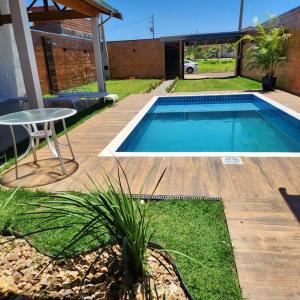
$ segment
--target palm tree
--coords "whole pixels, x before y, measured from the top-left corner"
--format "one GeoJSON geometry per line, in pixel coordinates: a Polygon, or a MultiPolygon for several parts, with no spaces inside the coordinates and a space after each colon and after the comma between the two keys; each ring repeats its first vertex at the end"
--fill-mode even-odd
{"type": "Polygon", "coordinates": [[[274,27],[271,26],[271,22],[270,20],[265,28],[260,22],[257,25],[254,33],[247,34],[242,37],[239,42],[243,40],[250,41],[251,43],[247,50],[247,59],[246,68],[250,70],[255,69],[261,69],[264,74],[263,80],[263,84],[266,83],[265,89],[274,89],[276,80],[275,74],[278,66],[286,60],[286,55],[285,57],[286,49],[286,42],[291,38],[291,34],[287,33],[284,26],[274,27]],[[273,84],[268,87],[267,85],[273,82],[273,84]]]}

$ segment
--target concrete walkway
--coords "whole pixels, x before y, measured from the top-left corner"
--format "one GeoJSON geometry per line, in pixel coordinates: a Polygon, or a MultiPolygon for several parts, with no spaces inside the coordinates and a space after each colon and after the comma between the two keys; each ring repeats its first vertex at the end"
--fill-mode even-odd
{"type": "Polygon", "coordinates": [[[152,91],[152,94],[157,95],[167,94],[167,93],[166,89],[172,85],[174,81],[175,80],[166,80],[164,81],[152,91]]]}

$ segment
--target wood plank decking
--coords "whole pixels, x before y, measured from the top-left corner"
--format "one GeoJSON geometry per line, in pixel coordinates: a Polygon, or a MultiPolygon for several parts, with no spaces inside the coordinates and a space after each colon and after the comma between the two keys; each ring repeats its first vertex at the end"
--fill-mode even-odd
{"type": "MultiPolygon", "coordinates": [[[[243,158],[244,165],[223,165],[221,158],[215,157],[194,158],[190,157],[173,158],[169,157],[146,157],[134,158],[120,158],[133,187],[133,192],[138,192],[146,175],[152,170],[143,193],[151,192],[155,182],[166,166],[167,170],[156,194],[219,196],[223,198],[226,216],[234,250],[238,274],[244,297],[248,299],[300,299],[300,230],[299,226],[300,214],[300,158],[243,158]]],[[[38,165],[28,164],[32,159],[31,157],[24,159],[23,174],[28,174],[18,182],[31,186],[47,182],[51,183],[41,188],[51,191],[66,190],[80,190],[84,189],[82,182],[88,182],[86,172],[97,180],[102,181],[101,168],[105,167],[109,171],[113,171],[117,168],[114,159],[97,157],[99,153],[148,101],[152,95],[131,95],[117,105],[93,117],[69,133],[74,149],[78,166],[68,162],[68,168],[73,174],[67,178],[62,179],[59,165],[51,160],[45,160],[38,165]]],[[[300,112],[300,98],[280,91],[276,91],[265,95],[299,112],[300,112]]],[[[14,172],[10,171],[2,180],[16,184],[13,179],[14,172]]],[[[44,148],[37,152],[40,158],[45,158],[49,157],[48,149],[44,148]]]]}

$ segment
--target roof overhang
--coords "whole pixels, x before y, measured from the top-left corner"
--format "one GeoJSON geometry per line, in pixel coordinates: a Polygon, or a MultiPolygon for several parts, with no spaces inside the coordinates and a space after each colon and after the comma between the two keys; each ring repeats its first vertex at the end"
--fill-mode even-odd
{"type": "MultiPolygon", "coordinates": [[[[39,21],[47,21],[56,20],[73,19],[93,17],[99,16],[100,13],[105,14],[122,20],[122,14],[118,10],[114,8],[104,1],[102,0],[53,0],[55,10],[51,10],[48,5],[48,1],[50,2],[50,0],[47,0],[44,3],[44,10],[35,11],[31,10],[36,2],[36,0],[32,0],[32,2],[27,9],[28,11],[28,18],[30,22],[39,21]],[[58,4],[63,5],[59,6],[58,4]]],[[[12,23],[12,19],[10,14],[2,15],[0,13],[0,25],[12,23]]]]}
{"type": "Polygon", "coordinates": [[[118,10],[114,8],[103,0],[56,0],[56,2],[66,6],[74,10],[86,15],[91,16],[96,16],[100,14],[98,13],[103,13],[114,17],[120,19],[122,19],[122,15],[118,10]]]}
{"type": "Polygon", "coordinates": [[[234,31],[230,32],[224,32],[210,33],[196,34],[186,35],[166,36],[162,37],[159,39],[163,42],[178,42],[180,41],[188,43],[196,42],[198,44],[217,44],[234,43],[236,42],[242,37],[243,33],[242,31],[234,31]]]}

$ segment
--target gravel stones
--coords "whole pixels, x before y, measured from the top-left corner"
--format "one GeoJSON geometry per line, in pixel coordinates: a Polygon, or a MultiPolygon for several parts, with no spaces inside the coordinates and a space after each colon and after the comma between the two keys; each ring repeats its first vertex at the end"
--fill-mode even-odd
{"type": "MultiPolygon", "coordinates": [[[[20,239],[10,241],[11,238],[0,236],[0,299],[11,299],[15,300],[30,299],[84,299],[88,300],[117,299],[130,299],[124,295],[122,289],[124,282],[122,282],[122,266],[120,256],[120,252],[117,246],[111,246],[108,250],[103,253],[94,268],[82,285],[82,280],[87,270],[98,254],[97,251],[64,261],[53,261],[48,257],[38,252],[24,240],[20,239]]],[[[165,261],[163,264],[168,266],[168,270],[151,255],[150,249],[148,252],[148,260],[151,276],[150,283],[153,299],[179,300],[184,299],[188,299],[185,294],[175,273],[174,268],[165,261]]],[[[134,299],[144,299],[142,291],[146,289],[143,285],[138,283],[134,289],[134,299]]],[[[166,260],[161,254],[156,252],[154,255],[162,261],[166,260]]]]}

